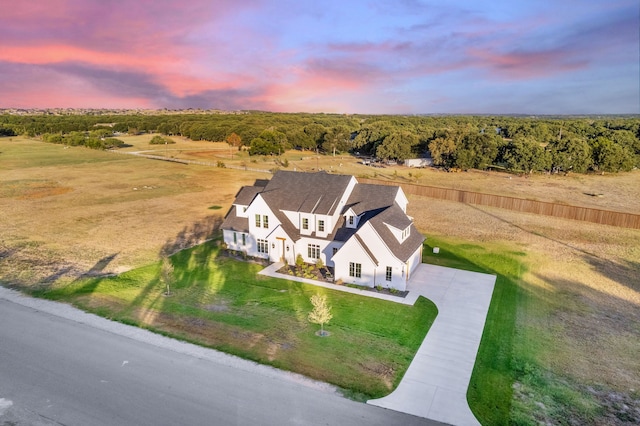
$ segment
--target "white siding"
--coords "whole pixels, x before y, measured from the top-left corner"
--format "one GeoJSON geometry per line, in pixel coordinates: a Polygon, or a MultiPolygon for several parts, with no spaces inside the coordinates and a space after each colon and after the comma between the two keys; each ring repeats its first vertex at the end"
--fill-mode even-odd
{"type": "Polygon", "coordinates": [[[335,265],[333,258],[333,249],[335,248],[339,250],[344,244],[343,242],[334,241],[330,241],[325,250],[325,256],[327,260],[325,263],[327,266],[334,267],[335,265]]]}
{"type": "MultiPolygon", "coordinates": [[[[317,263],[317,259],[308,257],[308,245],[311,244],[318,245],[320,252],[320,258],[326,266],[327,262],[327,247],[330,243],[329,241],[303,237],[296,242],[295,246],[296,258],[299,253],[301,255],[305,262],[313,264],[317,263]]],[[[329,256],[332,254],[329,248],[329,256]]]]}
{"type": "Polygon", "coordinates": [[[249,206],[243,205],[235,204],[236,210],[236,216],[239,217],[247,217],[247,213],[246,211],[248,207],[249,206]]]}
{"type": "Polygon", "coordinates": [[[223,239],[229,249],[237,251],[245,252],[250,255],[254,255],[250,253],[250,252],[255,245],[255,243],[252,243],[253,238],[249,234],[236,231],[224,230],[223,233],[223,239]],[[243,234],[244,236],[244,245],[243,242],[243,234]]]}
{"type": "Polygon", "coordinates": [[[282,210],[281,210],[293,225],[297,228],[299,227],[299,212],[286,211],[282,210]]]}
{"type": "Polygon", "coordinates": [[[378,265],[370,275],[375,276],[375,283],[372,283],[373,286],[378,285],[395,288],[402,291],[406,290],[406,280],[407,266],[393,254],[375,230],[371,224],[367,223],[357,232],[361,239],[366,242],[368,248],[371,252],[378,262],[378,265]],[[386,270],[387,266],[392,267],[393,274],[391,284],[385,280],[386,270]]]}
{"type": "Polygon", "coordinates": [[[351,208],[346,211],[344,215],[345,217],[345,226],[348,228],[356,229],[358,225],[359,219],[359,218],[354,212],[351,208]],[[350,218],[353,218],[353,223],[350,223],[350,218]]]}
{"type": "Polygon", "coordinates": [[[413,273],[422,262],[422,259],[423,245],[421,245],[408,260],[407,264],[409,272],[407,279],[410,279],[413,273]]]}
{"type": "Polygon", "coordinates": [[[407,204],[408,206],[408,200],[401,187],[398,187],[398,191],[396,195],[395,201],[400,207],[406,215],[407,204]]]}
{"type": "Polygon", "coordinates": [[[259,194],[254,200],[247,210],[249,231],[256,239],[267,239],[268,236],[280,223],[277,218],[270,209],[262,197],[259,194]],[[268,228],[264,228],[264,216],[268,216],[268,228]],[[260,215],[260,227],[256,226],[256,215],[260,215]]]}
{"type": "Polygon", "coordinates": [[[355,238],[350,238],[338,252],[334,258],[335,262],[334,276],[336,280],[341,280],[345,283],[374,287],[376,268],[375,264],[360,245],[355,238]],[[361,277],[350,276],[350,263],[361,264],[361,277]]]}
{"type": "Polygon", "coordinates": [[[318,238],[326,238],[331,232],[333,230],[332,225],[332,217],[324,215],[315,215],[314,226],[314,230],[318,238]],[[324,221],[324,231],[319,230],[319,225],[320,221],[324,221]]]}

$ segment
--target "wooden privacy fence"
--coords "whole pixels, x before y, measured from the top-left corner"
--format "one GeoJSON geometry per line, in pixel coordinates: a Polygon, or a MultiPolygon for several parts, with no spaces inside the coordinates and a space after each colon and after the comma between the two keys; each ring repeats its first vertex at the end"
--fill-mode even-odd
{"type": "Polygon", "coordinates": [[[459,202],[500,208],[522,212],[544,215],[568,219],[584,221],[621,227],[640,229],[640,215],[636,214],[567,205],[533,200],[453,189],[400,183],[370,179],[359,178],[358,182],[396,186],[401,186],[405,194],[409,194],[459,202]]]}

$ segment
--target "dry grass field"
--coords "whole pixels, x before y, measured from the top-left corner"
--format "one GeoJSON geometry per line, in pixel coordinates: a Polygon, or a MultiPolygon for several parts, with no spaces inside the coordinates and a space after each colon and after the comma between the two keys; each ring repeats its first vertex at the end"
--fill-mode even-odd
{"type": "MultiPolygon", "coordinates": [[[[640,177],[637,172],[599,175],[571,174],[567,176],[559,175],[536,174],[529,176],[519,176],[500,172],[486,171],[448,172],[432,168],[412,169],[401,166],[372,167],[363,165],[359,159],[347,155],[325,156],[306,151],[290,151],[281,157],[288,159],[290,170],[311,171],[319,169],[357,176],[397,181],[399,183],[411,183],[515,197],[564,204],[632,213],[640,213],[640,177]]],[[[189,159],[214,163],[221,161],[229,165],[243,166],[269,170],[280,166],[275,157],[265,156],[250,157],[246,151],[231,150],[226,143],[196,142],[177,137],[173,139],[178,143],[166,146],[148,145],[151,135],[145,135],[127,139],[127,143],[135,145],[125,150],[136,151],[154,151],[149,153],[183,159],[189,159]]]]}
{"type": "Polygon", "coordinates": [[[0,139],[0,212],[0,249],[6,261],[0,263],[0,277],[34,283],[43,279],[55,280],[58,276],[85,273],[98,265],[101,269],[92,272],[119,272],[155,261],[163,247],[174,245],[178,247],[204,239],[213,231],[209,228],[222,219],[240,186],[250,184],[269,175],[223,169],[190,166],[79,148],[71,148],[18,138],[0,139]],[[100,260],[109,258],[109,264],[100,264],[100,260]]]}
{"type": "MultiPolygon", "coordinates": [[[[49,144],[15,137],[0,140],[0,284],[22,287],[41,286],[87,274],[117,273],[157,261],[160,251],[173,251],[209,238],[241,186],[270,175],[223,168],[187,165],[49,144]]],[[[640,414],[640,230],[625,229],[411,196],[408,212],[427,237],[474,250],[501,250],[521,254],[521,269],[512,278],[519,289],[513,353],[560,387],[588,396],[598,406],[589,412],[592,424],[636,424],[640,414]]],[[[290,170],[329,170],[341,173],[461,189],[635,213],[640,212],[640,172],[600,176],[587,175],[519,177],[495,172],[448,173],[429,169],[411,170],[401,167],[374,168],[360,164],[353,156],[332,157],[294,151],[286,153],[290,170]]],[[[269,169],[277,166],[271,157],[250,158],[246,152],[230,151],[228,145],[175,139],[177,144],[159,147],[147,144],[152,135],[121,138],[131,145],[127,151],[154,150],[159,155],[269,169]]],[[[546,413],[551,404],[539,394],[545,387],[534,381],[514,384],[513,399],[514,423],[527,424],[518,414],[531,409],[546,413]]],[[[559,414],[548,413],[537,420],[554,423],[559,414]]]]}

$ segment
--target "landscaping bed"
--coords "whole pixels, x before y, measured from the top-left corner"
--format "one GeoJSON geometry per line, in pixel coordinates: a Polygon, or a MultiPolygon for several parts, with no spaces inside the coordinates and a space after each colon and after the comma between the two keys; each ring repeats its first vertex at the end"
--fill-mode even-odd
{"type": "Polygon", "coordinates": [[[407,296],[410,291],[402,291],[392,288],[386,288],[379,285],[374,287],[365,286],[353,284],[346,284],[341,280],[334,281],[333,268],[329,267],[314,265],[306,263],[302,264],[292,265],[286,264],[275,272],[282,274],[302,278],[324,282],[328,282],[337,285],[343,285],[347,287],[354,288],[365,291],[368,291],[381,294],[385,294],[403,298],[407,296]]]}

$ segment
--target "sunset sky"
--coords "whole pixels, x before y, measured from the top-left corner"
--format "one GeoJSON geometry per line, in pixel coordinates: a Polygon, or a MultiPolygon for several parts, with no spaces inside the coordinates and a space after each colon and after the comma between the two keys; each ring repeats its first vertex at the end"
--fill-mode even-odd
{"type": "Polygon", "coordinates": [[[496,113],[565,114],[640,113],[640,7],[637,0],[459,0],[423,2],[416,0],[329,0],[317,1],[295,0],[0,0],[0,108],[185,108],[248,109],[293,112],[386,113],[496,113]]]}

